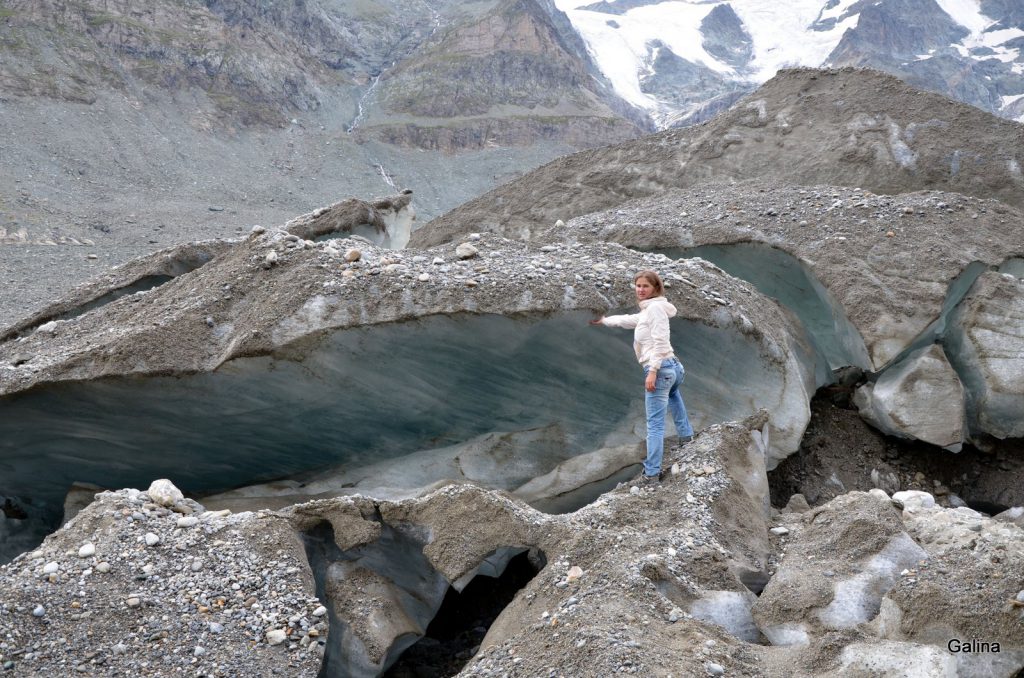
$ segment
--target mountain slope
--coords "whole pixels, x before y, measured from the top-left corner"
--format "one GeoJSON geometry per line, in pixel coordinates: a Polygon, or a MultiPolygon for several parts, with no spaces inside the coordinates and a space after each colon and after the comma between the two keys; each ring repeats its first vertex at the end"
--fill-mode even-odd
{"type": "Polygon", "coordinates": [[[618,0],[593,3],[586,0],[558,0],[582,35],[595,59],[622,96],[651,115],[661,127],[683,125],[707,119],[722,108],[720,98],[728,93],[728,104],[773,76],[779,68],[798,66],[819,67],[866,66],[892,73],[918,87],[945,94],[1008,118],[1024,119],[1024,55],[1024,8],[1012,0],[964,2],[957,0],[797,0],[785,3],[750,0],[706,1],[618,0]]]}
{"type": "Polygon", "coordinates": [[[577,35],[566,25],[559,26],[556,19],[565,17],[551,6],[531,0],[507,0],[478,19],[446,30],[432,46],[386,72],[380,81],[374,108],[363,127],[363,133],[391,143],[448,150],[489,145],[514,145],[561,139],[580,146],[598,138],[603,144],[637,136],[640,130],[622,116],[630,109],[600,81],[577,35]]]}
{"type": "Polygon", "coordinates": [[[659,133],[611,147],[587,151],[559,159],[455,209],[414,233],[411,246],[440,243],[472,230],[492,229],[511,237],[527,237],[539,228],[641,197],[704,183],[768,179],[787,184],[853,186],[884,194],[928,189],[953,191],[980,197],[993,197],[1018,206],[1024,205],[1024,126],[937,95],[917,90],[884,73],[850,68],[830,71],[798,69],[784,71],[731,109],[703,125],[659,133]]]}

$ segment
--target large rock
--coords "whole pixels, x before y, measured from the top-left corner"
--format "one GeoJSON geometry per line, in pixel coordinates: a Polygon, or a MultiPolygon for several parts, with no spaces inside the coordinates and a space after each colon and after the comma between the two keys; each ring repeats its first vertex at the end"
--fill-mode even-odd
{"type": "Polygon", "coordinates": [[[968,414],[971,425],[980,432],[999,438],[1024,438],[1024,282],[1018,267],[1015,274],[988,272],[982,275],[953,315],[947,344],[951,360],[960,372],[969,392],[968,414]]]}
{"type": "Polygon", "coordinates": [[[935,345],[918,351],[883,372],[877,381],[860,387],[853,398],[862,416],[875,427],[889,435],[920,440],[958,452],[965,438],[965,391],[959,378],[947,360],[941,347],[935,345]]]}

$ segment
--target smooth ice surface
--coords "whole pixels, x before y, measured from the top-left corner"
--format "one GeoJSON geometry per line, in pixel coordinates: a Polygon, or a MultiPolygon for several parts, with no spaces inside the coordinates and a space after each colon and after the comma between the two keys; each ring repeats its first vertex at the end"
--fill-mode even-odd
{"type": "Polygon", "coordinates": [[[751,615],[751,607],[757,599],[751,592],[717,591],[709,591],[691,605],[690,614],[695,618],[718,625],[734,636],[747,642],[756,643],[760,640],[760,633],[751,615]]]}
{"type": "Polygon", "coordinates": [[[959,452],[965,435],[965,390],[956,373],[947,360],[941,347],[934,345],[915,352],[883,371],[875,383],[867,383],[856,391],[854,398],[862,417],[884,433],[898,437],[916,439],[959,452]]]}
{"type": "Polygon", "coordinates": [[[871,558],[860,573],[850,578],[836,583],[832,602],[818,614],[824,626],[834,629],[846,629],[871,620],[878,614],[883,596],[894,586],[901,570],[916,566],[919,561],[927,558],[927,553],[904,532],[892,538],[882,551],[871,558]]]}
{"type": "MultiPolygon", "coordinates": [[[[65,493],[75,480],[107,487],[147,487],[154,478],[168,478],[186,493],[207,493],[301,474],[300,484],[318,470],[341,467],[351,470],[421,451],[457,445],[494,431],[521,432],[486,455],[466,459],[481,475],[509,473],[519,485],[578,454],[606,446],[611,436],[623,445],[622,431],[644,431],[637,404],[642,401],[642,371],[632,354],[631,333],[587,326],[588,313],[575,312],[553,316],[502,316],[461,314],[333,332],[289,349],[289,356],[236,359],[214,372],[182,377],[116,378],[43,387],[0,400],[0,494],[24,498],[39,538],[57,525],[65,493]],[[528,446],[545,445],[543,456],[516,447],[517,440],[528,446]],[[521,433],[540,429],[554,432],[553,436],[538,438],[521,433]],[[519,469],[520,459],[533,459],[529,468],[519,469]]],[[[773,413],[773,443],[796,449],[809,415],[804,387],[760,355],[757,343],[735,331],[673,320],[673,338],[688,372],[682,390],[695,427],[744,418],[764,406],[773,413]]],[[[15,556],[0,544],[0,560],[15,556]]]]}
{"type": "Polygon", "coordinates": [[[1024,284],[1017,272],[1024,270],[1019,260],[1005,262],[1000,272],[987,272],[978,278],[974,287],[952,315],[945,339],[947,353],[968,391],[967,408],[968,423],[972,432],[990,435],[1000,438],[1024,438],[1024,284]]]}
{"type": "Polygon", "coordinates": [[[841,306],[821,284],[807,266],[797,258],[777,248],[755,243],[738,243],[730,245],[713,245],[658,251],[673,258],[688,258],[699,257],[713,263],[731,275],[751,283],[761,292],[775,299],[797,316],[809,334],[817,353],[816,385],[820,386],[831,381],[830,371],[845,366],[855,366],[868,370],[871,364],[864,341],[859,332],[846,317],[841,306]]]}

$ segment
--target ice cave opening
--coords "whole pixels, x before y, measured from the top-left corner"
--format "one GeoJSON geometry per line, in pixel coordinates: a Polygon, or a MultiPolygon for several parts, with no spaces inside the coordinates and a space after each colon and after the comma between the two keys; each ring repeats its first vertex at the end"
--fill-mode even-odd
{"type": "MultiPolygon", "coordinates": [[[[286,347],[275,355],[235,359],[212,372],[174,376],[133,376],[51,384],[0,399],[0,494],[29,514],[26,520],[5,517],[0,526],[3,536],[20,535],[0,542],[0,560],[7,561],[60,525],[66,493],[76,481],[108,488],[147,487],[153,479],[167,478],[209,507],[242,510],[280,507],[318,497],[360,493],[384,499],[408,497],[447,480],[469,481],[515,493],[544,511],[571,511],[631,473],[644,432],[641,372],[630,347],[631,333],[588,326],[589,312],[506,316],[463,313],[328,332],[286,347]]],[[[672,325],[683,362],[689,366],[684,392],[695,427],[736,420],[767,406],[780,428],[772,440],[795,446],[806,420],[806,395],[782,366],[765,362],[756,339],[735,331],[677,318],[672,325]]]]}
{"type": "Polygon", "coordinates": [[[511,559],[501,573],[477,574],[461,592],[453,587],[449,588],[439,610],[428,626],[425,635],[407,650],[389,670],[383,674],[385,678],[423,678],[427,676],[438,678],[456,675],[477,652],[490,626],[515,597],[546,564],[543,554],[533,550],[524,550],[511,559]]]}
{"type": "Polygon", "coordinates": [[[429,536],[423,528],[406,524],[390,525],[378,514],[371,518],[380,524],[380,536],[372,542],[344,550],[338,547],[334,528],[325,520],[308,529],[302,536],[315,582],[317,594],[327,608],[331,630],[326,643],[320,678],[356,678],[455,675],[477,650],[491,624],[527,583],[546,565],[546,556],[537,549],[521,546],[501,547],[487,556],[473,570],[451,583],[433,567],[423,551],[429,536]],[[360,602],[368,594],[377,600],[370,608],[360,602]]]}

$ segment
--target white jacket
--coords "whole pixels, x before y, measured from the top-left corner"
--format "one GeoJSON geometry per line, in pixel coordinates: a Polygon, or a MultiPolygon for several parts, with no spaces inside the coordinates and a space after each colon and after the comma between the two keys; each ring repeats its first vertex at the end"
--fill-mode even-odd
{"type": "Polygon", "coordinates": [[[678,311],[663,295],[638,302],[641,310],[636,314],[609,316],[602,319],[601,323],[606,326],[628,329],[634,329],[634,351],[639,362],[650,369],[656,370],[660,368],[663,360],[675,357],[670,341],[669,318],[674,317],[678,311]]]}

